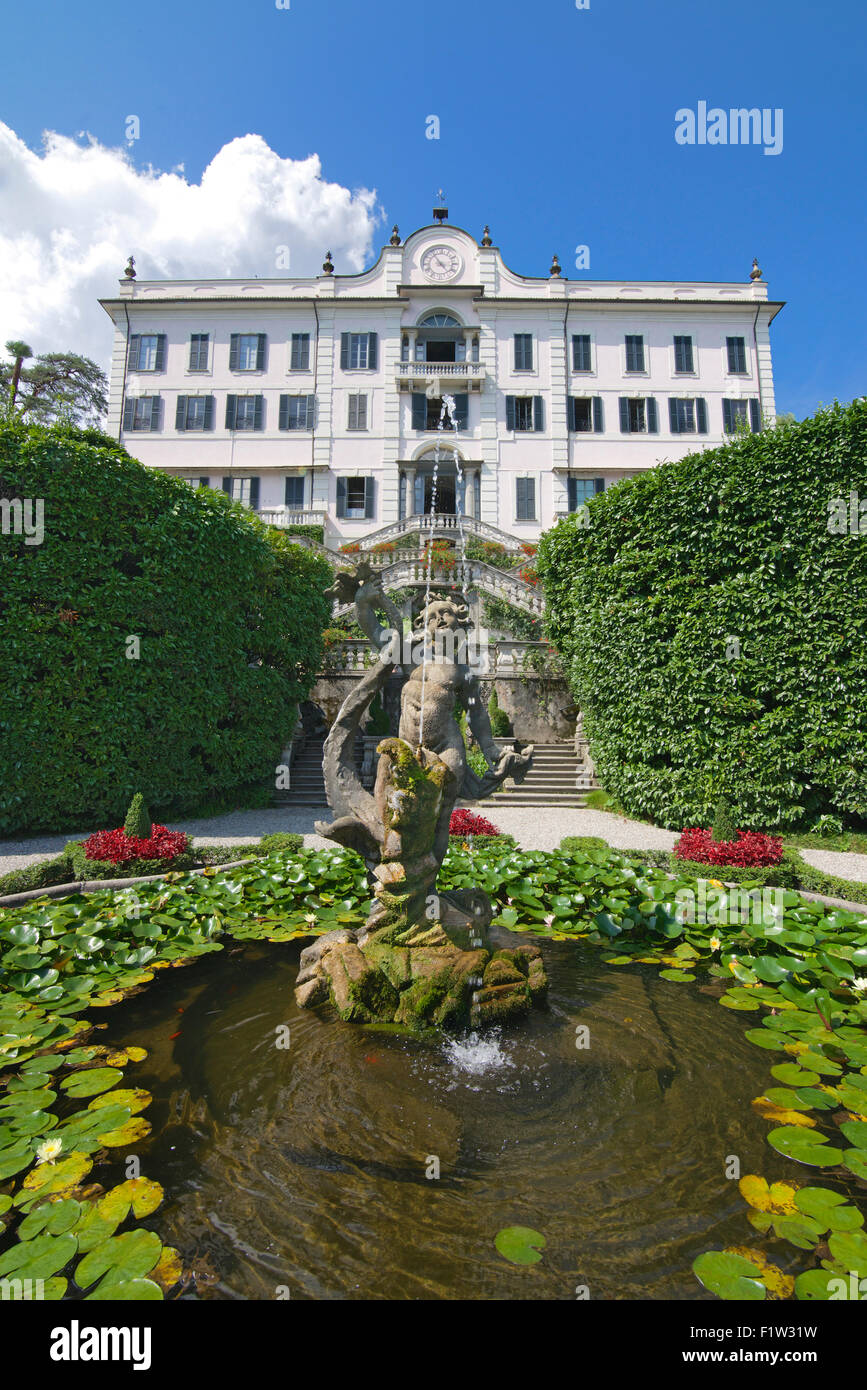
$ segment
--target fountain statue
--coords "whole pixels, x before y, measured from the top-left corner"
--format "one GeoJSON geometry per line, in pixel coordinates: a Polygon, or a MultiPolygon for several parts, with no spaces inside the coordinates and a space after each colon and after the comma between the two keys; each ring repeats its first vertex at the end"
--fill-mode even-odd
{"type": "Polygon", "coordinates": [[[413,633],[404,639],[402,617],[384,591],[370,563],[340,571],[329,594],[340,603],[354,602],[356,618],[380,658],[345,699],[324,747],[323,770],[333,822],[316,824],[317,832],[358,852],[364,858],[373,892],[373,905],[363,929],[331,931],[303,950],[295,997],[302,1008],[331,1000],[345,1020],[398,1023],[409,1027],[483,1025],[520,1016],[544,996],[547,984],[539,948],[532,944],[492,951],[486,938],[493,911],[487,895],[479,890],[437,892],[436,880],[449,843],[449,821],[457,798],[482,798],[508,778],[521,782],[531,763],[533,746],[517,743],[503,752],[494,741],[479,682],[468,659],[468,607],[465,597],[431,597],[430,570],[423,606],[413,633]],[[354,746],[362,717],[399,663],[412,667],[402,690],[399,735],[380,741],[374,792],[364,788],[355,765],[354,746]],[[471,732],[486,761],[488,770],[480,775],[468,768],[463,738],[454,713],[457,702],[466,708],[471,732]],[[384,613],[390,626],[381,625],[376,611],[384,613]]]}

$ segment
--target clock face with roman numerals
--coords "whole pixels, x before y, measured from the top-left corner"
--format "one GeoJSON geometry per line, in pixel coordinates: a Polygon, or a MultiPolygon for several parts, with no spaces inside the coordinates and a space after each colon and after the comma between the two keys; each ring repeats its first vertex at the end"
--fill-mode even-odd
{"type": "Polygon", "coordinates": [[[462,267],[461,258],[453,248],[443,245],[438,245],[428,249],[423,255],[421,263],[422,271],[429,280],[439,282],[451,280],[459,273],[462,267]]]}

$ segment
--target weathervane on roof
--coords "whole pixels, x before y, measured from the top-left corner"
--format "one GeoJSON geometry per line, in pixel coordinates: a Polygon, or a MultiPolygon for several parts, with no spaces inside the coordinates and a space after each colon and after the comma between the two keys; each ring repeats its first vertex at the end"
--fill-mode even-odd
{"type": "Polygon", "coordinates": [[[433,208],[433,216],[436,221],[442,222],[448,219],[449,212],[445,202],[444,194],[442,188],[438,192],[439,203],[433,208]]]}

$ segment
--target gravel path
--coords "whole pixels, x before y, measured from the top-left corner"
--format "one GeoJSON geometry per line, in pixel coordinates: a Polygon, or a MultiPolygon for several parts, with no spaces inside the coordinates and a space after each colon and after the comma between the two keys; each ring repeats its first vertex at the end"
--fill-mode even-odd
{"type": "MultiPolygon", "coordinates": [[[[672,849],[677,833],[603,812],[578,808],[510,808],[481,804],[480,813],[493,816],[499,829],[512,835],[526,849],[554,849],[565,835],[597,836],[619,849],[672,849]]],[[[172,828],[183,829],[201,844],[244,844],[276,832],[302,833],[306,846],[326,847],[331,843],[314,832],[314,821],[331,818],[327,807],[294,808],[280,808],[236,811],[211,818],[175,823],[172,828]]],[[[70,838],[83,838],[85,831],[72,834],[43,836],[19,841],[0,841],[0,875],[57,854],[70,838]]],[[[867,855],[805,849],[802,856],[812,865],[832,875],[858,882],[867,882],[867,855]]]]}
{"type": "Polygon", "coordinates": [[[801,849],[800,852],[803,859],[812,866],[830,875],[862,883],[867,883],[867,854],[861,854],[820,850],[801,849]]]}

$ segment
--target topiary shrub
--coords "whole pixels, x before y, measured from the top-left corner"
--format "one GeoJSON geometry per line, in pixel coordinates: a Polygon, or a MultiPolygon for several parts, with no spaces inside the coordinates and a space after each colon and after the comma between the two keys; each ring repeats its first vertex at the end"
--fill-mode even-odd
{"type": "Polygon", "coordinates": [[[831,814],[853,829],[867,817],[867,649],[855,596],[867,591],[867,517],[860,512],[867,495],[867,397],[780,430],[766,430],[640,473],[592,499],[590,526],[568,517],[542,537],[537,564],[545,588],[547,632],[567,662],[571,690],[581,710],[600,782],[631,812],[671,827],[710,824],[715,800],[723,793],[736,805],[741,828],[804,828],[831,814]]]}
{"type": "Polygon", "coordinates": [[[278,832],[261,838],[257,851],[265,855],[273,853],[295,853],[303,848],[303,835],[289,832],[278,832]]]}
{"type": "Polygon", "coordinates": [[[146,840],[150,839],[152,831],[152,821],[148,810],[140,793],[136,793],[129,807],[124,823],[124,832],[127,837],[146,840]]]}
{"type": "Polygon", "coordinates": [[[715,842],[733,842],[737,837],[738,831],[729,804],[723,797],[717,804],[714,814],[713,824],[711,832],[712,838],[715,842]]]}
{"type": "Polygon", "coordinates": [[[507,737],[512,735],[513,731],[512,724],[506,712],[500,707],[497,695],[496,686],[492,684],[491,694],[487,706],[491,726],[492,736],[497,737],[507,737]]]}
{"type": "Polygon", "coordinates": [[[611,848],[605,840],[600,837],[590,836],[566,836],[560,841],[559,850],[565,853],[584,853],[588,851],[607,851],[611,848]]]}
{"type": "Polygon", "coordinates": [[[134,461],[116,442],[92,432],[52,429],[9,420],[0,423],[0,498],[44,499],[44,535],[40,544],[27,544],[27,536],[4,535],[0,544],[0,702],[4,724],[0,748],[0,835],[120,822],[137,790],[160,819],[182,816],[188,805],[271,781],[294,725],[298,702],[306,697],[320,667],[331,571],[326,561],[216,491],[197,490],[134,461]]]}

